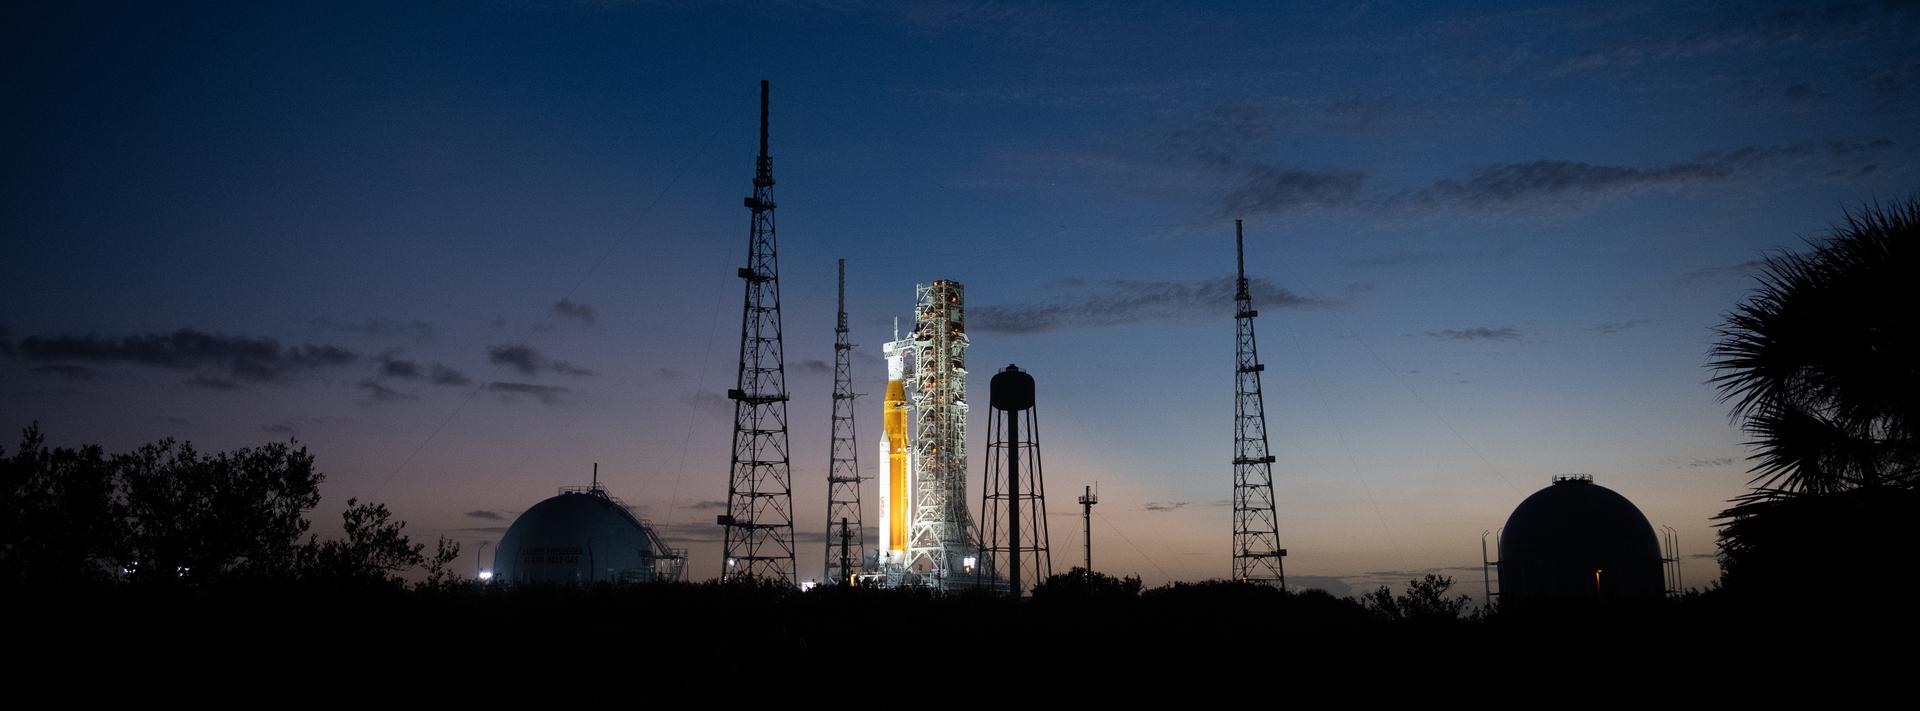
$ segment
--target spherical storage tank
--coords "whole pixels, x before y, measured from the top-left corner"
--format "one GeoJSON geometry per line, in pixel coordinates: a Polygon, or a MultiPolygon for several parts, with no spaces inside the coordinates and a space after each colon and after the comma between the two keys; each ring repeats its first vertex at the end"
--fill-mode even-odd
{"type": "Polygon", "coordinates": [[[1500,598],[1505,603],[1550,599],[1614,599],[1659,597],[1665,590],[1663,563],[1658,541],[1648,519],[1628,499],[1584,476],[1555,477],[1553,484],[1529,496],[1512,513],[1501,532],[1499,559],[1500,598]]]}
{"type": "Polygon", "coordinates": [[[499,542],[494,559],[494,580],[508,583],[581,584],[599,582],[647,582],[679,579],[685,552],[667,548],[650,527],[597,485],[590,487],[570,487],[528,509],[516,519],[499,542]]]}

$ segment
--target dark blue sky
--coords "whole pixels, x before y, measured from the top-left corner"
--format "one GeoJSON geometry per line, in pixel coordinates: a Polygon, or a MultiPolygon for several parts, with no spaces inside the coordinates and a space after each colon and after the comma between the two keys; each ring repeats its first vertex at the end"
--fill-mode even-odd
{"type": "MultiPolygon", "coordinates": [[[[968,286],[976,375],[1015,361],[1039,378],[1049,479],[1062,512],[1083,481],[1102,482],[1101,566],[1159,581],[1225,575],[1230,481],[1232,218],[1246,219],[1290,571],[1334,590],[1474,563],[1478,537],[1552,474],[1587,471],[1681,533],[1690,554],[1711,552],[1709,517],[1743,487],[1742,449],[1701,368],[1717,318],[1739,300],[1766,250],[1795,248],[1862,202],[1911,194],[1920,144],[1920,9],[1903,2],[1558,5],[1374,3],[1298,11],[1259,3],[1186,7],[952,2],[681,3],[19,4],[0,11],[6,157],[0,200],[0,425],[40,421],[56,442],[126,448],[169,434],[215,449],[295,436],[314,447],[329,478],[323,521],[350,495],[387,501],[419,531],[477,543],[557,486],[582,482],[595,460],[613,489],[694,549],[696,577],[717,571],[709,506],[725,493],[730,388],[753,153],[756,80],[770,79],[803,573],[817,568],[824,502],[834,258],[847,258],[854,337],[872,357],[919,282],[952,277],[968,286]]],[[[881,366],[863,356],[859,390],[879,392],[881,366]]],[[[877,402],[860,422],[866,453],[878,428],[877,402]]],[[[1078,527],[1061,518],[1055,545],[1077,548],[1078,527]]],[[[1711,561],[1695,560],[1689,581],[1710,577],[1711,561]]]]}

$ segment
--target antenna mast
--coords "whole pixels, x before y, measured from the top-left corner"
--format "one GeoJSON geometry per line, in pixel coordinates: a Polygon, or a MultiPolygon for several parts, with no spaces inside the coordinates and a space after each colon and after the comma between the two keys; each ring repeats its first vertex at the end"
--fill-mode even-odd
{"type": "Polygon", "coordinates": [[[795,570],[784,366],[778,278],[772,171],[767,139],[769,83],[761,81],[760,139],[753,195],[743,201],[752,214],[747,265],[737,270],[745,285],[737,388],[727,391],[735,406],[727,513],[716,518],[724,528],[722,581],[776,581],[791,585],[795,570]]]}
{"type": "Polygon", "coordinates": [[[1271,467],[1276,458],[1269,453],[1260,373],[1265,369],[1257,357],[1254,324],[1257,311],[1253,309],[1248,280],[1245,275],[1242,221],[1236,219],[1236,383],[1233,468],[1234,474],[1232,571],[1234,580],[1270,585],[1285,589],[1283,561],[1287,551],[1279,547],[1271,467]]]}
{"type": "Polygon", "coordinates": [[[1083,535],[1085,547],[1085,565],[1084,570],[1086,578],[1091,579],[1093,570],[1091,563],[1091,519],[1092,507],[1098,503],[1098,497],[1089,483],[1085,487],[1083,495],[1079,497],[1078,502],[1083,506],[1083,535]]]}
{"type": "Polygon", "coordinates": [[[860,535],[862,524],[854,408],[855,394],[851,387],[849,330],[844,301],[845,270],[843,258],[838,261],[839,283],[832,407],[826,549],[823,577],[828,584],[848,584],[857,571],[853,566],[864,559],[864,537],[860,535]],[[836,558],[835,547],[840,549],[836,558]]]}

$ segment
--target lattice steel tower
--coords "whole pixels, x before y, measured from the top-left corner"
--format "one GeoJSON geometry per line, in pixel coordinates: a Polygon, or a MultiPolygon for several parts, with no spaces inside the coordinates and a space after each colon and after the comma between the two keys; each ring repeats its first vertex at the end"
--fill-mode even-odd
{"type": "Polygon", "coordinates": [[[848,584],[864,558],[864,542],[857,454],[854,408],[855,395],[851,387],[850,358],[852,350],[844,301],[844,258],[838,261],[839,274],[838,307],[836,327],[833,403],[831,431],[826,549],[823,580],[828,584],[848,584]]]}
{"type": "Polygon", "coordinates": [[[964,297],[962,284],[951,280],[935,280],[932,284],[917,286],[915,329],[909,341],[914,366],[912,399],[915,431],[913,451],[913,511],[908,536],[906,568],[919,577],[919,584],[941,589],[972,580],[965,559],[977,554],[973,523],[965,502],[967,459],[965,430],[967,415],[965,353],[969,340],[964,328],[964,297]]]}
{"type": "Polygon", "coordinates": [[[1241,221],[1236,219],[1236,371],[1233,521],[1233,579],[1277,586],[1285,590],[1283,562],[1287,550],[1279,547],[1271,467],[1276,458],[1269,453],[1261,380],[1264,367],[1257,357],[1254,324],[1257,313],[1253,306],[1244,267],[1244,252],[1241,221]]]}
{"type": "Polygon", "coordinates": [[[771,159],[768,152],[768,81],[761,81],[760,138],[753,195],[743,201],[752,213],[747,266],[737,271],[746,284],[737,385],[727,393],[735,408],[727,514],[717,517],[724,530],[722,581],[744,580],[792,582],[795,568],[784,368],[778,278],[771,159]]]}

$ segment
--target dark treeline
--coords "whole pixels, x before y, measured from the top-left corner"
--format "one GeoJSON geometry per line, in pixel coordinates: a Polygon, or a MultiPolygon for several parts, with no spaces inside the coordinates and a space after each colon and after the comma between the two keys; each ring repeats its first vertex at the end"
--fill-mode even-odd
{"type": "Polygon", "coordinates": [[[92,585],[14,601],[32,611],[10,636],[23,680],[57,680],[83,688],[118,685],[210,698],[300,689],[320,696],[344,692],[525,694],[560,688],[571,698],[619,698],[652,693],[719,704],[735,693],[769,704],[797,701],[823,678],[937,669],[957,684],[952,701],[1001,692],[1009,675],[1029,679],[1034,696],[1057,698],[1187,697],[1318,698],[1367,706],[1427,704],[1549,708],[1694,706],[1807,697],[1839,702],[1904,679],[1905,656],[1872,652],[1876,638],[1901,644],[1915,625],[1903,601],[1789,610],[1754,604],[1721,590],[1637,604],[1452,614],[1399,594],[1392,612],[1371,601],[1224,582],[1188,583],[1146,589],[1099,575],[1091,586],[1061,576],[1022,601],[983,595],[934,595],[925,591],[698,584],[507,588],[467,583],[434,587],[326,587],[282,580],[249,580],[199,586],[92,585]]]}

